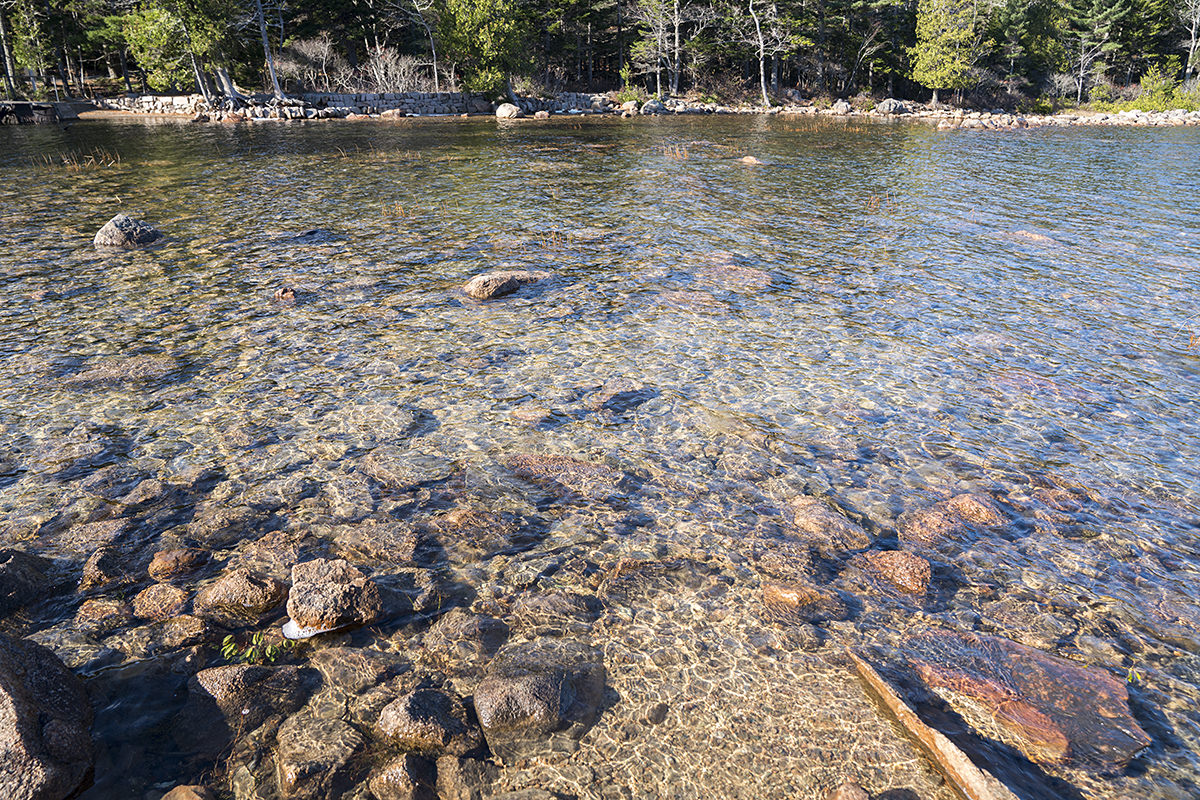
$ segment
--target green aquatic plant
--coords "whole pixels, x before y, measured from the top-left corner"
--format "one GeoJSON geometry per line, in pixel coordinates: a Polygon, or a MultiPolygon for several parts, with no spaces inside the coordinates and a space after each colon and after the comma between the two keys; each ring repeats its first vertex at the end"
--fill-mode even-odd
{"type": "Polygon", "coordinates": [[[221,655],[226,661],[253,664],[266,664],[273,663],[281,656],[287,652],[295,649],[297,643],[292,640],[285,640],[278,644],[267,641],[264,633],[260,631],[253,634],[247,644],[243,645],[232,635],[228,635],[222,640],[221,655]]]}

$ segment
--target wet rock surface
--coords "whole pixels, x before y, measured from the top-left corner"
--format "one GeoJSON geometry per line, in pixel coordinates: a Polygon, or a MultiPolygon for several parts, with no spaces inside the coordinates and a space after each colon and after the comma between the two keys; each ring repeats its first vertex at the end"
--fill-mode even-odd
{"type": "Polygon", "coordinates": [[[944,699],[983,736],[1011,744],[1034,762],[1045,764],[1073,764],[1107,772],[1125,767],[1132,757],[1152,743],[1150,738],[1130,713],[1126,686],[1103,671],[1087,668],[1003,638],[945,631],[933,631],[910,636],[905,645],[911,649],[910,663],[928,687],[944,699]]]}
{"type": "Polygon", "coordinates": [[[0,634],[0,795],[15,800],[58,800],[72,795],[90,774],[94,758],[91,730],[93,712],[82,682],[49,650],[36,644],[0,634]]]}
{"type": "Polygon", "coordinates": [[[913,513],[902,524],[900,531],[900,541],[916,546],[935,547],[981,532],[1001,526],[1006,522],[1004,514],[991,498],[978,494],[963,494],[913,513]]]}
{"type": "Polygon", "coordinates": [[[0,553],[0,616],[6,615],[42,596],[49,586],[50,582],[46,574],[52,565],[48,560],[16,550],[2,549],[0,553]]]}
{"type": "Polygon", "coordinates": [[[565,456],[525,454],[508,459],[507,466],[518,476],[537,483],[567,490],[586,498],[604,498],[614,493],[625,476],[623,472],[603,464],[587,462],[565,456]]]}
{"type": "Polygon", "coordinates": [[[285,633],[293,638],[303,638],[314,633],[334,630],[345,627],[372,623],[381,616],[383,608],[378,587],[359,570],[343,560],[316,559],[295,565],[292,570],[292,586],[288,595],[287,611],[292,629],[285,628],[285,633]]]}
{"type": "Polygon", "coordinates": [[[288,594],[288,588],[281,582],[269,577],[259,576],[244,568],[237,568],[224,573],[214,582],[201,589],[195,596],[194,607],[197,614],[233,625],[253,623],[261,617],[282,605],[288,594]]]}
{"type": "Polygon", "coordinates": [[[420,689],[395,700],[384,708],[379,716],[378,728],[395,746],[404,751],[437,757],[444,753],[461,756],[479,747],[483,743],[480,731],[461,699],[452,692],[438,689],[420,689]]]}
{"type": "Polygon", "coordinates": [[[129,250],[147,246],[161,239],[163,234],[145,222],[121,213],[115,216],[98,231],[94,238],[94,245],[99,250],[129,250]]]}
{"type": "Polygon", "coordinates": [[[463,286],[463,292],[474,299],[485,300],[504,296],[515,292],[524,285],[535,283],[550,278],[550,273],[542,271],[518,270],[509,270],[481,274],[474,277],[463,286]]]}
{"type": "MultiPolygon", "coordinates": [[[[600,653],[584,645],[569,641],[544,640],[539,642],[511,646],[501,650],[490,664],[474,695],[475,708],[489,748],[501,760],[520,758],[550,749],[550,734],[562,732],[568,741],[580,737],[594,721],[603,692],[605,671],[600,653]]],[[[560,735],[558,743],[565,743],[560,735]]]]}

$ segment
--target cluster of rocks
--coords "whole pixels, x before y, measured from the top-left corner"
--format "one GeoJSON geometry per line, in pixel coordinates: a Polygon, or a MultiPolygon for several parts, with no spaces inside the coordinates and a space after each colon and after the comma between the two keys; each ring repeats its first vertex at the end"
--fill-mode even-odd
{"type": "Polygon", "coordinates": [[[738,114],[787,114],[842,117],[905,118],[935,122],[940,129],[1001,129],[1095,125],[1124,126],[1171,126],[1200,125],[1200,111],[1087,113],[1023,114],[994,110],[934,109],[889,97],[869,109],[857,109],[842,98],[826,108],[806,103],[797,96],[784,105],[766,108],[750,104],[733,105],[668,98],[618,103],[613,93],[599,94],[564,92],[552,98],[517,98],[516,103],[493,104],[483,95],[456,92],[450,93],[411,92],[407,93],[311,93],[283,100],[255,99],[238,111],[212,111],[201,95],[127,95],[96,100],[102,108],[147,114],[188,115],[200,121],[237,121],[251,119],[312,119],[468,115],[494,113],[499,119],[543,118],[562,113],[619,114],[626,117],[639,115],[738,114]]]}

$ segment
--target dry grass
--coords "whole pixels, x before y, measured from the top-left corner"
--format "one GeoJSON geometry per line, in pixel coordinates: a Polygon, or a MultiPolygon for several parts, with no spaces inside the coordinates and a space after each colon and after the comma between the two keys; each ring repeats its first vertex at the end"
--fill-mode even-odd
{"type": "Polygon", "coordinates": [[[119,166],[122,162],[120,154],[103,148],[94,148],[89,151],[62,151],[56,154],[48,154],[33,158],[33,164],[45,167],[62,167],[70,171],[76,172],[88,169],[95,169],[119,166]]]}

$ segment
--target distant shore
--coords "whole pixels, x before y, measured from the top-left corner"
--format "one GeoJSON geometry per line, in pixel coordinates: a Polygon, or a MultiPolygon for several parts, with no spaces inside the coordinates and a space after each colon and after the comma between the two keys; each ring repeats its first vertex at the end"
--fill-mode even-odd
{"type": "Polygon", "coordinates": [[[799,104],[769,107],[692,102],[680,99],[618,102],[611,94],[565,93],[554,98],[518,98],[519,105],[492,103],[481,96],[462,93],[399,93],[395,94],[307,94],[279,101],[252,100],[238,110],[211,110],[201,96],[134,95],[95,101],[100,110],[81,112],[81,118],[101,118],[127,114],[171,118],[185,117],[203,123],[340,119],[355,120],[391,120],[402,118],[497,117],[502,120],[545,119],[567,116],[643,116],[760,114],[882,120],[914,120],[936,125],[938,129],[1010,129],[1083,126],[1128,126],[1161,127],[1200,126],[1200,111],[1177,110],[1158,112],[1125,111],[1108,113],[1079,110],[1049,114],[1026,114],[1001,110],[936,109],[890,98],[869,109],[857,109],[841,99],[828,108],[799,104]]]}

